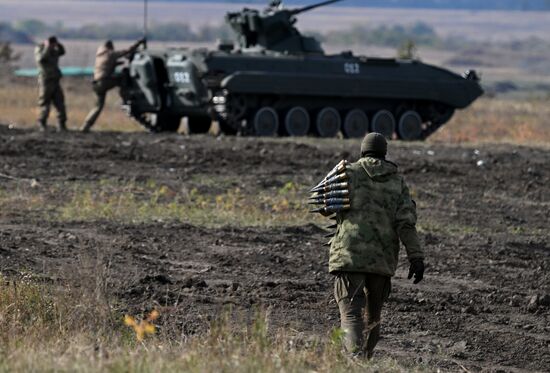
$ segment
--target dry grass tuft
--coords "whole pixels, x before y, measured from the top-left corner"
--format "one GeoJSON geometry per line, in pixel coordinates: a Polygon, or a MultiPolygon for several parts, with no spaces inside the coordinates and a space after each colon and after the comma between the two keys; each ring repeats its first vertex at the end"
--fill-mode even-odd
{"type": "MultiPolygon", "coordinates": [[[[452,143],[473,142],[508,142],[522,144],[550,144],[550,133],[546,121],[550,114],[550,106],[547,99],[482,98],[474,103],[470,108],[457,112],[451,122],[446,125],[432,136],[428,141],[452,143]]],[[[36,120],[36,108],[37,94],[35,82],[31,79],[17,79],[0,90],[0,123],[12,124],[18,127],[34,127],[36,120]]],[[[65,88],[69,119],[69,127],[74,129],[79,128],[88,112],[92,107],[95,99],[88,80],[79,78],[65,78],[63,84],[65,88]]],[[[114,89],[108,96],[106,107],[94,129],[99,130],[134,131],[143,131],[142,127],[125,115],[119,107],[120,101],[117,93],[114,89]]],[[[55,124],[55,115],[51,113],[50,123],[55,124]]]]}
{"type": "MultiPolygon", "coordinates": [[[[123,317],[111,308],[108,315],[103,314],[104,309],[98,304],[86,300],[72,289],[38,283],[28,278],[11,282],[0,276],[0,371],[18,372],[37,371],[122,372],[171,372],[175,371],[198,372],[354,372],[373,371],[396,372],[408,371],[416,372],[429,370],[424,366],[403,366],[392,359],[380,359],[370,362],[348,358],[341,352],[340,333],[334,333],[330,339],[305,338],[301,333],[282,330],[274,331],[269,328],[269,314],[259,314],[251,324],[232,323],[228,313],[222,313],[202,335],[188,336],[183,341],[175,340],[161,332],[146,340],[139,341],[123,326],[123,317]]],[[[178,326],[164,324],[164,330],[174,330],[178,326]]]]}
{"type": "Polygon", "coordinates": [[[64,346],[71,341],[84,335],[101,335],[106,336],[110,333],[121,328],[113,328],[114,315],[111,307],[103,296],[81,286],[59,285],[44,282],[30,274],[24,274],[16,279],[7,279],[0,274],[0,339],[1,343],[0,356],[7,350],[15,350],[24,346],[28,348],[42,348],[46,346],[64,346]]]}
{"type": "MultiPolygon", "coordinates": [[[[38,92],[35,80],[30,78],[19,78],[7,83],[0,88],[0,123],[12,125],[23,128],[35,127],[38,113],[37,105],[38,97],[38,92]]],[[[95,104],[95,96],[92,91],[91,82],[84,78],[67,78],[62,79],[65,96],[68,118],[67,126],[71,129],[76,129],[80,128],[86,116],[95,104]]],[[[93,129],[98,130],[137,131],[143,130],[141,126],[126,116],[120,107],[120,101],[116,89],[108,93],[104,110],[93,129]]],[[[57,124],[55,110],[52,106],[48,123],[53,126],[57,124]]]]}
{"type": "MultiPolygon", "coordinates": [[[[308,213],[305,194],[306,186],[290,182],[277,189],[264,190],[256,194],[254,198],[250,198],[251,191],[230,186],[223,188],[224,192],[217,192],[213,189],[200,192],[198,188],[185,189],[175,189],[165,185],[160,185],[152,180],[142,183],[101,180],[97,182],[71,183],[71,188],[63,183],[34,187],[20,181],[18,188],[0,188],[0,203],[7,208],[0,210],[0,217],[8,217],[15,214],[55,221],[115,221],[129,223],[164,222],[183,222],[201,226],[213,227],[227,225],[264,227],[302,225],[318,219],[319,224],[323,222],[321,217],[308,213]]],[[[223,180],[216,185],[223,187],[223,180]]]]}
{"type": "Polygon", "coordinates": [[[206,226],[221,226],[229,223],[244,226],[275,226],[303,224],[311,219],[297,185],[290,184],[273,193],[265,191],[252,200],[248,193],[240,188],[232,188],[220,194],[202,193],[197,189],[185,190],[174,190],[164,185],[157,185],[153,181],[143,184],[130,183],[125,185],[103,182],[98,185],[77,185],[70,197],[59,209],[61,221],[86,221],[103,220],[122,221],[136,223],[159,221],[177,221],[206,226]]]}
{"type": "Polygon", "coordinates": [[[540,99],[519,100],[511,99],[498,99],[482,98],[474,103],[469,109],[457,112],[451,121],[432,136],[428,141],[451,143],[474,142],[507,142],[521,144],[550,144],[550,133],[547,119],[550,114],[550,106],[548,100],[540,99]]]}

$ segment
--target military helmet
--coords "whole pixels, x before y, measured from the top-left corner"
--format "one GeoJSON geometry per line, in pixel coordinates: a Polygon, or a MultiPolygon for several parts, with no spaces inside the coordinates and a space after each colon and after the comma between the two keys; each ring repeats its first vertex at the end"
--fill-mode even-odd
{"type": "Polygon", "coordinates": [[[381,133],[371,132],[366,135],[362,141],[361,146],[361,156],[370,156],[383,159],[386,155],[387,151],[387,140],[381,133]]]}

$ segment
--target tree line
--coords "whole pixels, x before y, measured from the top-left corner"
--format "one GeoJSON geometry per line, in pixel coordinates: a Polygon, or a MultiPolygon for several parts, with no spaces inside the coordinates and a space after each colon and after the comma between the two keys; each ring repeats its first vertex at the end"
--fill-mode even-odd
{"type": "MultiPolygon", "coordinates": [[[[18,21],[8,25],[12,31],[31,35],[35,38],[40,38],[49,35],[56,35],[61,38],[68,39],[77,39],[100,40],[110,39],[121,40],[135,40],[143,37],[143,29],[139,26],[123,23],[93,24],[89,24],[77,27],[66,27],[62,23],[48,24],[36,19],[30,19],[28,20],[18,21]]],[[[149,29],[148,36],[149,40],[168,41],[199,42],[205,42],[220,39],[226,39],[230,37],[231,32],[229,28],[224,25],[214,26],[206,25],[194,30],[188,24],[177,22],[169,22],[171,23],[152,24],[149,29]]]]}
{"type": "MultiPolygon", "coordinates": [[[[346,0],[340,5],[347,6],[374,7],[391,8],[416,8],[439,9],[456,9],[479,10],[526,10],[528,11],[537,10],[550,11],[550,0],[394,0],[390,1],[386,0],[346,0]]],[[[306,5],[322,1],[320,0],[288,0],[283,3],[290,7],[306,5]]],[[[268,0],[250,0],[246,2],[255,5],[259,7],[268,3],[268,0]]],[[[202,0],[208,2],[242,3],[242,0],[202,0]]],[[[154,1],[171,1],[176,2],[197,1],[195,0],[151,0],[154,1]]],[[[143,1],[141,0],[132,0],[135,1],[143,1]]]]}
{"type": "MultiPolygon", "coordinates": [[[[323,33],[313,32],[307,33],[316,37],[323,43],[345,45],[368,45],[397,46],[407,40],[413,40],[417,45],[438,47],[443,46],[449,46],[450,41],[440,37],[432,27],[427,24],[419,22],[411,25],[402,25],[371,27],[356,25],[346,29],[323,33]]],[[[101,24],[92,24],[75,27],[67,27],[60,24],[47,24],[39,20],[31,19],[7,24],[0,24],[0,30],[9,30],[6,35],[18,35],[18,39],[2,38],[0,33],[0,39],[17,43],[32,42],[33,38],[38,41],[49,35],[56,35],[63,39],[112,40],[135,40],[144,36],[141,27],[135,25],[119,23],[101,24]]],[[[148,40],[174,42],[211,42],[217,40],[232,40],[235,36],[227,25],[207,25],[194,30],[187,23],[171,22],[151,26],[148,33],[148,40]]]]}

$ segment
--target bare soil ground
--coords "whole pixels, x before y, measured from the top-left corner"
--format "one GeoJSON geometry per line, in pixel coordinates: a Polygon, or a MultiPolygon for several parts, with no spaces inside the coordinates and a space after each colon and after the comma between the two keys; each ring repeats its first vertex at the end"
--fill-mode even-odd
{"type": "MultiPolygon", "coordinates": [[[[416,287],[406,280],[406,261],[404,257],[393,283],[393,291],[385,311],[380,354],[448,371],[547,371],[550,366],[550,252],[548,223],[550,219],[550,153],[548,148],[505,145],[459,145],[391,143],[391,159],[397,162],[409,183],[419,207],[419,228],[426,251],[428,267],[424,281],[416,287]]],[[[305,221],[297,226],[251,227],[229,222],[221,227],[175,222],[134,223],[114,220],[77,221],[60,220],[38,206],[32,211],[5,205],[0,210],[0,272],[9,277],[30,275],[55,284],[98,282],[123,310],[137,312],[157,307],[175,328],[161,331],[183,337],[204,332],[211,321],[230,308],[232,313],[251,317],[259,309],[267,310],[271,328],[287,328],[303,333],[305,341],[313,335],[326,336],[338,323],[338,310],[332,299],[332,278],[327,272],[328,255],[321,226],[305,221]]],[[[120,183],[152,179],[160,184],[185,186],[197,182],[205,193],[215,193],[230,186],[208,182],[214,177],[239,186],[252,198],[292,181],[300,185],[313,185],[337,160],[357,158],[358,141],[303,139],[265,139],[99,132],[88,135],[43,133],[0,126],[0,193],[16,193],[33,178],[44,191],[64,184],[68,194],[73,183],[109,180],[120,183]]],[[[64,192],[49,196],[48,204],[64,203],[64,192]]]]}

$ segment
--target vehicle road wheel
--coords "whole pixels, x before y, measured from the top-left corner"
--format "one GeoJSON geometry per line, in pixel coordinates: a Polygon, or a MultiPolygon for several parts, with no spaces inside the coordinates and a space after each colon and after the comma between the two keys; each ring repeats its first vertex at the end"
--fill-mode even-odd
{"type": "Polygon", "coordinates": [[[149,118],[150,120],[150,128],[152,132],[177,132],[180,126],[181,118],[180,116],[160,112],[158,113],[152,113],[149,118]]]}
{"type": "Polygon", "coordinates": [[[341,126],[341,120],[340,115],[337,110],[331,107],[325,107],[317,114],[316,123],[316,130],[317,134],[321,137],[335,137],[340,130],[341,126]]]}
{"type": "Polygon", "coordinates": [[[278,133],[279,125],[279,118],[277,112],[273,108],[269,107],[263,107],[258,110],[254,116],[253,120],[253,124],[254,134],[258,136],[274,136],[278,133]]]}
{"type": "Polygon", "coordinates": [[[420,138],[422,133],[422,120],[419,114],[415,111],[411,110],[406,112],[402,114],[398,124],[397,131],[398,135],[400,139],[409,141],[416,140],[420,138]]]}
{"type": "Polygon", "coordinates": [[[369,126],[369,121],[367,116],[363,110],[358,109],[354,109],[347,113],[344,121],[343,130],[344,136],[348,138],[360,138],[364,136],[368,132],[369,126]]]}
{"type": "Polygon", "coordinates": [[[392,113],[387,110],[379,110],[374,116],[371,123],[371,131],[380,133],[387,138],[391,138],[395,130],[395,119],[392,113]]]}
{"type": "Polygon", "coordinates": [[[188,128],[189,130],[189,134],[200,134],[207,133],[210,129],[212,121],[210,117],[204,116],[189,116],[187,119],[188,128]]]}
{"type": "Polygon", "coordinates": [[[227,110],[227,119],[233,122],[237,122],[244,119],[248,109],[248,100],[246,96],[242,95],[232,95],[228,97],[227,110]]]}
{"type": "Polygon", "coordinates": [[[305,108],[297,106],[290,109],[285,116],[285,120],[284,124],[286,133],[290,136],[305,136],[308,134],[310,127],[310,118],[309,114],[305,108]]]}

